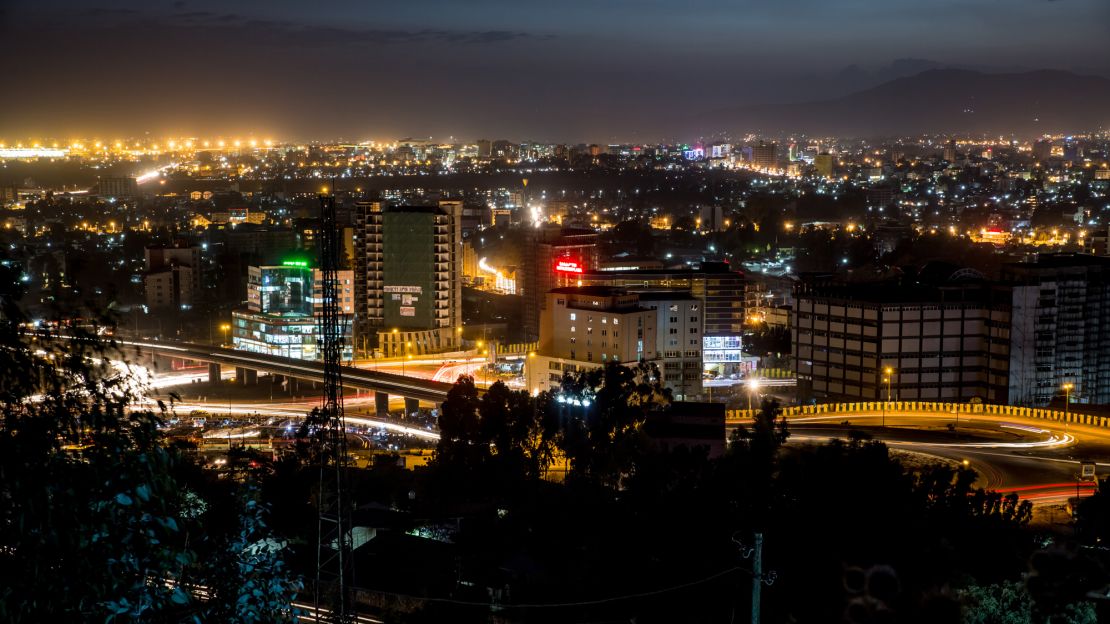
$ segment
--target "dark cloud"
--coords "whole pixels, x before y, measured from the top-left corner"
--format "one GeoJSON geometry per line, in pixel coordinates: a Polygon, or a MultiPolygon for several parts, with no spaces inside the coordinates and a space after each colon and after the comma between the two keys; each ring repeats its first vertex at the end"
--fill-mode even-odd
{"type": "Polygon", "coordinates": [[[133,9],[94,7],[78,12],[77,15],[81,17],[93,17],[97,18],[106,17],[117,17],[138,15],[140,11],[133,9]]]}
{"type": "Polygon", "coordinates": [[[191,12],[176,13],[175,17],[186,19],[192,19],[209,18],[216,17],[214,13],[207,11],[189,11],[191,12]]]}
{"type": "Polygon", "coordinates": [[[562,0],[555,2],[496,0],[334,0],[330,2],[171,0],[0,0],[0,73],[20,77],[21,95],[0,103],[0,140],[14,136],[172,131],[237,133],[256,130],[307,139],[361,134],[365,137],[439,134],[524,136],[557,140],[619,140],[659,131],[668,117],[739,105],[828,99],[934,66],[1090,68],[1089,73],[1110,73],[1110,0],[839,0],[735,0],[562,0]],[[333,85],[343,96],[323,98],[313,85],[333,85]],[[887,54],[906,57],[887,66],[887,54]],[[127,79],[105,80],[105,70],[127,79]]]}
{"type": "Polygon", "coordinates": [[[122,32],[134,31],[138,24],[154,37],[158,31],[198,30],[208,35],[219,34],[238,41],[264,45],[300,47],[412,44],[426,42],[444,42],[458,44],[493,44],[526,39],[551,39],[555,35],[506,30],[395,29],[343,27],[283,20],[250,18],[234,13],[221,14],[199,10],[173,14],[171,19],[140,15],[135,10],[117,15],[133,19],[120,21],[108,28],[122,32]]]}

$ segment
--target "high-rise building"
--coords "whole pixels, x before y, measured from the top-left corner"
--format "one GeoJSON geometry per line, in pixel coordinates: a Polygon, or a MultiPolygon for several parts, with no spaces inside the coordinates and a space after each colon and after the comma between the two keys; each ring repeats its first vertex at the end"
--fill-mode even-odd
{"type": "Polygon", "coordinates": [[[900,286],[896,284],[835,284],[803,281],[795,295],[795,305],[791,321],[794,364],[798,378],[798,398],[878,400],[916,400],[965,401],[975,398],[987,402],[1006,402],[1010,322],[1010,306],[1007,292],[983,283],[951,283],[940,286],[900,286]]]}
{"type": "Polygon", "coordinates": [[[816,155],[814,162],[815,171],[817,175],[826,178],[832,178],[835,174],[835,157],[826,151],[816,155]]]}
{"type": "Polygon", "coordinates": [[[1065,386],[1072,402],[1102,404],[1110,402],[1110,258],[1071,253],[1043,254],[1034,261],[1004,266],[999,282],[989,282],[974,272],[963,269],[932,285],[844,284],[808,280],[799,285],[791,321],[799,397],[885,399],[888,377],[893,397],[908,400],[967,400],[975,398],[988,402],[1040,407],[1065,399],[1065,386]]]}
{"type": "Polygon", "coordinates": [[[1042,407],[1063,396],[1064,384],[1070,384],[1070,399],[1075,402],[1103,404],[1110,403],[1110,258],[1079,254],[1041,254],[1035,262],[1008,265],[1003,269],[1002,280],[1012,288],[1012,324],[1009,354],[1009,403],[1042,407]]]}
{"type": "Polygon", "coordinates": [[[406,206],[386,207],[377,201],[357,204],[354,264],[355,338],[359,353],[373,354],[376,350],[387,357],[394,357],[452,350],[460,345],[462,322],[462,241],[461,237],[462,203],[457,201],[443,201],[437,206],[406,206]]]}
{"type": "Polygon", "coordinates": [[[752,164],[759,169],[773,169],[778,166],[777,155],[777,144],[760,141],[758,145],[752,146],[752,164]]]}
{"type": "Polygon", "coordinates": [[[958,157],[956,142],[953,140],[949,140],[945,145],[942,156],[943,160],[950,163],[956,162],[958,157]]]}
{"type": "Polygon", "coordinates": [[[557,287],[577,285],[583,274],[595,270],[598,265],[597,235],[593,230],[544,226],[539,228],[526,228],[524,246],[522,279],[518,284],[518,291],[522,296],[522,329],[525,341],[533,341],[539,337],[540,317],[546,305],[546,293],[557,287]]]}
{"type": "Polygon", "coordinates": [[[143,277],[146,305],[152,309],[192,306],[201,296],[201,248],[196,246],[180,245],[169,247],[147,247],[144,252],[146,269],[143,277]]]}
{"type": "Polygon", "coordinates": [[[535,356],[528,358],[526,366],[526,383],[529,391],[536,392],[557,388],[564,374],[601,367],[610,362],[633,364],[656,359],[656,311],[643,307],[637,294],[615,287],[557,287],[546,294],[547,302],[543,310],[538,351],[535,356]]]}

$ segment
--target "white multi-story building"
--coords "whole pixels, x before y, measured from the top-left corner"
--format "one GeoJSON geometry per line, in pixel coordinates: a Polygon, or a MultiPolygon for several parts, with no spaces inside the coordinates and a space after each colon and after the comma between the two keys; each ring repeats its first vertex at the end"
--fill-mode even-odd
{"type": "Polygon", "coordinates": [[[619,288],[588,286],[555,288],[547,293],[547,304],[541,316],[539,347],[535,355],[528,358],[526,369],[526,381],[529,391],[536,392],[557,388],[564,374],[601,367],[610,362],[633,365],[641,361],[657,360],[656,311],[643,306],[638,295],[619,288]]]}
{"type": "Polygon", "coordinates": [[[704,314],[704,305],[701,299],[695,297],[685,290],[637,290],[641,306],[656,311],[656,353],[664,385],[672,390],[673,397],[677,400],[687,400],[701,393],[703,364],[702,357],[704,314]]]}

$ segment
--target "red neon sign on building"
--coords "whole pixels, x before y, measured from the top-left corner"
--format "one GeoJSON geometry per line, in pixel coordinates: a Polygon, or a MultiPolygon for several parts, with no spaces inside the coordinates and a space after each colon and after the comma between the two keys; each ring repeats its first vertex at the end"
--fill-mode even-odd
{"type": "Polygon", "coordinates": [[[576,273],[580,274],[584,272],[583,267],[573,260],[558,260],[555,266],[555,271],[566,273],[576,273]]]}

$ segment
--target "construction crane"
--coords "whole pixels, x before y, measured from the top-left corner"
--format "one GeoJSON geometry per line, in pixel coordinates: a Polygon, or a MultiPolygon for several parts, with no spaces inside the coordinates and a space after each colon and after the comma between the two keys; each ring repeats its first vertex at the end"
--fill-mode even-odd
{"type": "Polygon", "coordinates": [[[352,582],[350,507],[346,482],[348,464],[345,432],[341,360],[345,333],[340,307],[340,288],[338,279],[340,244],[334,195],[320,195],[320,225],[317,237],[321,278],[320,308],[317,314],[317,342],[324,366],[325,379],[322,405],[308,419],[313,438],[313,455],[319,467],[317,564],[314,592],[315,621],[328,621],[345,624],[352,619],[349,590],[352,582]]]}

